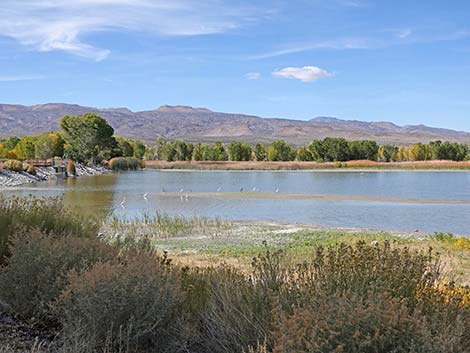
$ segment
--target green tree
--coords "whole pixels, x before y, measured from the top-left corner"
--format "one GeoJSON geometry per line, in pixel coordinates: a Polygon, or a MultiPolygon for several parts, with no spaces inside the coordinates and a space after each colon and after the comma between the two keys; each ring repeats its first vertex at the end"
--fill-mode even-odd
{"type": "Polygon", "coordinates": [[[221,142],[222,141],[216,141],[213,147],[213,159],[211,160],[218,161],[224,161],[228,160],[228,155],[226,151],[221,142]]]}
{"type": "Polygon", "coordinates": [[[326,137],[322,142],[322,146],[324,154],[323,160],[328,161],[345,161],[349,160],[350,156],[349,144],[348,141],[343,138],[334,138],[326,137]]]}
{"type": "Polygon", "coordinates": [[[204,158],[204,150],[203,146],[199,143],[194,146],[192,159],[195,161],[202,161],[204,158]]]}
{"type": "Polygon", "coordinates": [[[325,157],[325,154],[323,146],[323,142],[319,140],[313,140],[309,146],[308,148],[311,153],[313,160],[318,161],[324,161],[325,157]]]}
{"type": "Polygon", "coordinates": [[[116,154],[123,157],[133,157],[134,155],[134,149],[133,142],[130,140],[116,135],[115,140],[116,138],[118,148],[116,149],[118,150],[116,154]]]}
{"type": "Polygon", "coordinates": [[[232,161],[249,161],[251,158],[251,148],[248,144],[240,142],[231,142],[228,147],[228,151],[229,159],[232,161]]]}
{"type": "Polygon", "coordinates": [[[65,142],[63,138],[60,133],[52,132],[41,135],[36,139],[35,144],[35,154],[36,158],[45,158],[62,157],[64,153],[64,148],[65,142]]]}
{"type": "Polygon", "coordinates": [[[427,150],[425,145],[421,143],[417,143],[410,146],[409,147],[409,159],[412,161],[423,161],[427,159],[427,150]]]}
{"type": "Polygon", "coordinates": [[[257,161],[264,161],[266,158],[266,149],[264,145],[260,143],[259,143],[255,145],[254,152],[255,157],[257,161]]]}
{"type": "Polygon", "coordinates": [[[273,142],[268,148],[267,155],[267,159],[270,161],[292,161],[296,159],[297,153],[296,149],[288,144],[282,140],[278,140],[273,142]]]}
{"type": "Polygon", "coordinates": [[[302,147],[298,150],[297,155],[297,160],[300,161],[314,161],[313,156],[310,150],[306,147],[302,147]]]}
{"type": "Polygon", "coordinates": [[[396,161],[397,159],[397,155],[399,150],[398,147],[391,145],[384,145],[379,147],[378,154],[378,159],[383,162],[387,162],[396,161]]]}
{"type": "Polygon", "coordinates": [[[36,138],[30,136],[26,136],[22,138],[21,138],[17,145],[15,146],[14,151],[18,159],[28,159],[35,158],[35,146],[36,138]]]}
{"type": "Polygon", "coordinates": [[[107,122],[106,120],[93,113],[85,113],[84,115],[78,116],[65,115],[61,120],[60,126],[64,133],[64,139],[66,143],[65,148],[65,154],[70,158],[78,161],[95,163],[103,159],[109,158],[113,156],[113,152],[117,147],[117,141],[113,136],[114,130],[107,122]]]}
{"type": "Polygon", "coordinates": [[[366,140],[361,140],[357,141],[353,141],[349,142],[349,160],[369,160],[376,161],[378,157],[378,152],[379,148],[378,144],[374,141],[366,140]]]}
{"type": "Polygon", "coordinates": [[[138,159],[143,159],[144,156],[146,151],[146,146],[139,140],[133,140],[132,143],[134,152],[133,156],[138,159]]]}
{"type": "Polygon", "coordinates": [[[20,140],[18,137],[14,136],[15,137],[10,137],[5,140],[2,141],[3,146],[6,151],[10,151],[14,150],[16,146],[19,142],[20,140]]]}

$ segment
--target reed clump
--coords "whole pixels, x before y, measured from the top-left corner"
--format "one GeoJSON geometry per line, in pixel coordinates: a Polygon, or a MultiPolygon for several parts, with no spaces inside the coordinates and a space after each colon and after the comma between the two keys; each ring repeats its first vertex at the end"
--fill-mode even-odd
{"type": "Polygon", "coordinates": [[[113,217],[110,221],[105,223],[105,229],[110,233],[114,235],[118,234],[121,237],[132,237],[161,238],[166,239],[183,236],[207,236],[213,238],[218,237],[229,232],[231,228],[231,223],[219,218],[212,219],[204,217],[191,217],[171,216],[158,211],[153,214],[146,213],[141,217],[133,219],[126,219],[117,217],[113,217]]]}
{"type": "Polygon", "coordinates": [[[134,171],[140,169],[144,167],[143,161],[133,157],[115,157],[117,158],[112,158],[109,162],[108,166],[111,170],[116,171],[134,171]]]}

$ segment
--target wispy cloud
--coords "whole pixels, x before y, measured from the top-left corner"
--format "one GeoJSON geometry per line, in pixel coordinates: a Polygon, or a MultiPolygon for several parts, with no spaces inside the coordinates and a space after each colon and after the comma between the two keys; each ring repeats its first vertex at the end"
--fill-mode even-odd
{"type": "Polygon", "coordinates": [[[259,60],[317,50],[327,49],[334,50],[370,50],[390,47],[399,45],[422,44],[438,42],[455,41],[470,38],[470,31],[466,30],[462,30],[449,32],[427,32],[422,30],[418,32],[414,29],[408,28],[397,28],[393,29],[386,29],[382,31],[382,36],[378,35],[367,38],[356,37],[356,38],[337,39],[324,41],[286,45],[278,49],[244,57],[245,60],[259,60]],[[383,33],[389,33],[385,37],[383,33]]]}
{"type": "Polygon", "coordinates": [[[261,73],[257,72],[249,72],[244,75],[245,78],[249,80],[259,80],[261,77],[261,73]]]}
{"type": "Polygon", "coordinates": [[[40,51],[49,51],[58,50],[99,61],[105,59],[110,53],[109,49],[96,47],[87,40],[87,35],[98,32],[109,31],[150,32],[158,35],[173,36],[190,36],[220,33],[235,29],[245,22],[253,21],[255,9],[232,6],[223,0],[151,0],[3,0],[0,9],[0,36],[10,37],[26,47],[40,51]]]}
{"type": "Polygon", "coordinates": [[[20,81],[37,80],[43,79],[47,78],[43,75],[0,75],[0,82],[13,82],[20,81]]]}
{"type": "Polygon", "coordinates": [[[296,79],[306,83],[312,82],[322,78],[334,77],[334,74],[328,71],[315,66],[305,66],[303,67],[288,67],[281,69],[276,70],[272,72],[272,76],[291,79],[296,79]]]}
{"type": "Polygon", "coordinates": [[[287,46],[283,48],[259,54],[249,56],[245,59],[251,60],[255,60],[264,59],[281,56],[293,54],[320,49],[334,49],[339,50],[350,49],[348,50],[357,49],[367,49],[371,47],[371,44],[368,40],[359,38],[350,38],[348,39],[343,39],[337,40],[308,43],[299,44],[295,45],[287,46]]]}
{"type": "Polygon", "coordinates": [[[339,4],[344,6],[351,7],[355,7],[360,8],[368,6],[368,1],[366,0],[337,0],[339,4]]]}

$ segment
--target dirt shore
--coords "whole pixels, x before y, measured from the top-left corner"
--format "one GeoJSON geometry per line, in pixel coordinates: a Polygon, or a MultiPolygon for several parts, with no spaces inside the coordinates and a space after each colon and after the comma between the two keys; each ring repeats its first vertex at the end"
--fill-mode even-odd
{"type": "Polygon", "coordinates": [[[261,162],[253,161],[244,162],[222,161],[218,162],[212,161],[182,161],[170,162],[153,160],[144,162],[147,169],[182,169],[205,170],[325,170],[333,170],[337,171],[346,170],[355,170],[359,171],[364,170],[441,170],[470,170],[470,161],[457,162],[451,161],[430,161],[408,162],[393,162],[387,163],[383,162],[363,161],[335,162],[327,162],[323,163],[315,162],[269,162],[265,161],[261,162]]]}

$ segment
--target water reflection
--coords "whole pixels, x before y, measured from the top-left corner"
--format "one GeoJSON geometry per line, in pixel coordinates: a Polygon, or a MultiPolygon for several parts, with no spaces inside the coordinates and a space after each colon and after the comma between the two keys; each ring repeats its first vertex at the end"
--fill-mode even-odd
{"type": "Polygon", "coordinates": [[[66,181],[57,183],[63,187],[63,199],[66,206],[88,215],[104,219],[110,215],[115,206],[114,193],[115,195],[115,185],[119,176],[113,174],[109,174],[94,177],[76,178],[69,178],[65,180],[66,181]]]}

